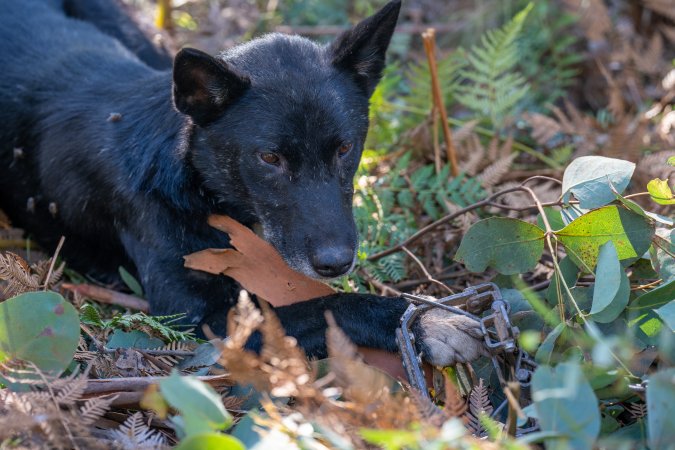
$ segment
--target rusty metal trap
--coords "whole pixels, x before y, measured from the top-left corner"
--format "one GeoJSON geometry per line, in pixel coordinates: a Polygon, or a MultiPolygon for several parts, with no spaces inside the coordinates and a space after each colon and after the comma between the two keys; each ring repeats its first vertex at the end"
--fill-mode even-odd
{"type": "MultiPolygon", "coordinates": [[[[504,300],[498,287],[491,282],[470,287],[459,293],[436,300],[431,298],[408,294],[402,295],[410,304],[401,318],[401,327],[396,330],[397,343],[401,352],[404,367],[411,386],[430,399],[431,397],[426,381],[422,360],[423,355],[416,350],[415,339],[412,329],[413,324],[420,315],[432,308],[440,308],[452,313],[466,316],[480,323],[485,346],[505,397],[493,410],[491,417],[496,419],[502,416],[509,404],[508,393],[513,391],[512,386],[519,387],[519,399],[510,398],[512,403],[530,403],[529,388],[533,373],[537,366],[532,357],[518,346],[519,329],[510,322],[510,304],[504,300]]],[[[443,389],[443,377],[438,368],[434,368],[433,381],[436,394],[443,389]]],[[[516,435],[522,435],[539,429],[532,421],[527,421],[525,427],[516,429],[516,435]]]]}

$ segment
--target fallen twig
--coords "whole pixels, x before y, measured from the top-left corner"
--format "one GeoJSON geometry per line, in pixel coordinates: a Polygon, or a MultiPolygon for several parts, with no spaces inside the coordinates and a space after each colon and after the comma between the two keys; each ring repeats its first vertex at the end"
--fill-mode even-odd
{"type": "Polygon", "coordinates": [[[102,303],[117,305],[126,308],[137,310],[144,312],[149,312],[149,302],[136,296],[125,294],[101,287],[88,284],[76,284],[64,283],[62,286],[63,289],[79,294],[83,296],[102,303]]]}
{"type": "MultiPolygon", "coordinates": [[[[103,394],[142,392],[146,390],[150,385],[158,383],[168,377],[127,377],[125,378],[97,379],[89,380],[82,396],[88,398],[88,397],[99,396],[103,394]]],[[[229,375],[215,375],[211,376],[198,376],[197,379],[213,387],[233,386],[234,382],[229,377],[229,375]]]]}

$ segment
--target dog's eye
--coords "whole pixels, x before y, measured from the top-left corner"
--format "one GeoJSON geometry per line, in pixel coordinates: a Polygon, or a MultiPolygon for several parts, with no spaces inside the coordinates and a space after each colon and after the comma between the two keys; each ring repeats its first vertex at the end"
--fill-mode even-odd
{"type": "Polygon", "coordinates": [[[262,161],[268,164],[276,166],[279,166],[281,162],[279,155],[269,152],[265,152],[267,153],[260,153],[259,156],[262,161]]]}
{"type": "Polygon", "coordinates": [[[351,151],[353,147],[353,143],[343,143],[338,149],[338,155],[341,157],[346,155],[351,151]]]}

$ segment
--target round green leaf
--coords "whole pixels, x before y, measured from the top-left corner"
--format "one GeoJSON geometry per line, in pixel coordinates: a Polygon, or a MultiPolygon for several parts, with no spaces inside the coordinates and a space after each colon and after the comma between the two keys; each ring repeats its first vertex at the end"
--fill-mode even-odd
{"type": "Polygon", "coordinates": [[[665,305],[655,310],[655,311],[663,321],[671,330],[671,331],[675,331],[675,298],[665,305]]]}
{"type": "Polygon", "coordinates": [[[187,437],[179,443],[175,450],[246,450],[243,444],[237,439],[231,436],[219,433],[203,433],[187,437]]]}
{"type": "Polygon", "coordinates": [[[231,417],[224,407],[221,398],[213,388],[192,376],[181,376],[174,370],[170,376],[159,382],[160,392],[167,402],[175,409],[180,411],[184,428],[187,436],[196,435],[226,428],[231,422],[231,417]]]}
{"type": "Polygon", "coordinates": [[[647,189],[653,201],[659,204],[664,205],[670,205],[675,204],[675,197],[669,185],[668,184],[668,180],[662,180],[658,178],[648,181],[647,189]]]}
{"type": "Polygon", "coordinates": [[[655,241],[657,245],[652,246],[650,250],[650,255],[653,267],[663,281],[668,282],[675,279],[675,258],[670,255],[675,255],[675,230],[667,228],[657,228],[655,241]]]}
{"type": "Polygon", "coordinates": [[[673,404],[675,404],[675,368],[671,368],[658,372],[649,377],[649,381],[646,393],[648,409],[648,436],[650,449],[663,449],[672,448],[673,442],[675,442],[675,426],[673,426],[673,404]]]}
{"type": "Polygon", "coordinates": [[[593,300],[590,313],[596,322],[605,323],[611,322],[619,316],[626,306],[628,302],[630,291],[630,284],[628,278],[620,264],[617,252],[611,240],[600,247],[597,267],[596,272],[596,279],[593,294],[593,300]]]}
{"type": "Polygon", "coordinates": [[[475,272],[483,272],[489,265],[500,273],[507,275],[519,274],[533,269],[539,260],[543,251],[544,239],[544,231],[532,224],[517,219],[494,217],[479,221],[472,226],[465,235],[455,256],[455,260],[464,263],[468,270],[475,272]]]}
{"type": "Polygon", "coordinates": [[[78,314],[74,307],[60,295],[54,292],[45,291],[24,293],[0,303],[0,361],[15,359],[33,362],[43,372],[58,373],[66,369],[71,362],[78,345],[80,333],[78,314]]]}
{"type": "Polygon", "coordinates": [[[600,246],[612,240],[620,261],[641,257],[649,248],[654,231],[654,227],[646,218],[626,209],[615,206],[606,206],[583,215],[572,222],[560,231],[555,232],[556,236],[564,246],[568,254],[578,266],[589,272],[597,263],[600,246]]]}
{"type": "Polygon", "coordinates": [[[601,420],[596,397],[590,385],[583,375],[579,365],[572,363],[563,363],[554,368],[547,366],[540,366],[533,375],[532,384],[532,396],[542,432],[557,432],[562,438],[546,440],[546,448],[571,448],[580,450],[592,448],[600,430],[601,420]]]}
{"type": "Polygon", "coordinates": [[[624,191],[628,184],[635,169],[635,164],[628,161],[598,156],[586,156],[575,159],[564,171],[562,189],[564,202],[568,202],[571,193],[580,201],[580,207],[584,209],[593,209],[606,205],[615,200],[615,192],[620,193],[624,191]]]}

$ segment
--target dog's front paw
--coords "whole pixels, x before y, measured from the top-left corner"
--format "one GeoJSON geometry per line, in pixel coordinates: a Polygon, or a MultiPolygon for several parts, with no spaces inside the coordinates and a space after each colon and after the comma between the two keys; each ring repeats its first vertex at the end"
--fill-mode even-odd
{"type": "Polygon", "coordinates": [[[415,325],[414,329],[418,344],[425,360],[435,366],[442,367],[450,366],[460,363],[470,362],[488,354],[483,338],[480,323],[464,315],[454,314],[439,308],[434,308],[422,314],[415,325]]]}

